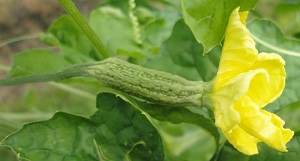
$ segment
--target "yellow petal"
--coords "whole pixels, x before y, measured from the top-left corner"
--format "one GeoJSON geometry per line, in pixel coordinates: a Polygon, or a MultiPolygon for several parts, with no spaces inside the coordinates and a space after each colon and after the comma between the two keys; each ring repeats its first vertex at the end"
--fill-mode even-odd
{"type": "Polygon", "coordinates": [[[285,144],[292,138],[293,134],[291,130],[283,128],[284,122],[283,120],[282,120],[277,116],[269,112],[263,110],[257,105],[247,96],[244,96],[236,103],[235,108],[240,114],[241,119],[241,123],[239,125],[244,131],[262,141],[271,147],[283,152],[287,151],[286,148],[285,144]]]}
{"type": "Polygon", "coordinates": [[[243,72],[248,71],[253,64],[257,58],[258,51],[256,49],[254,40],[251,38],[249,30],[245,27],[245,20],[247,16],[248,12],[244,12],[240,13],[238,12],[239,8],[236,8],[231,14],[228,25],[226,30],[226,34],[222,53],[219,68],[216,79],[215,84],[215,90],[217,90],[225,84],[228,80],[237,75],[243,72]]]}
{"type": "MultiPolygon", "coordinates": [[[[294,132],[289,129],[282,129],[282,140],[283,144],[285,144],[290,141],[294,134],[294,132]]],[[[272,115],[272,120],[271,118],[272,123],[276,126],[281,127],[283,126],[285,122],[282,120],[281,119],[281,118],[276,115],[271,113],[272,115]]],[[[268,113],[267,111],[263,111],[265,114],[265,112],[268,113]]]]}
{"type": "Polygon", "coordinates": [[[260,80],[267,77],[267,73],[265,70],[261,69],[257,69],[240,74],[232,79],[228,82],[221,88],[213,93],[212,96],[214,103],[215,124],[219,127],[224,131],[229,131],[235,127],[239,122],[240,124],[240,115],[234,108],[236,101],[246,94],[249,90],[250,85],[253,80],[260,80]]]}
{"type": "Polygon", "coordinates": [[[285,81],[286,75],[284,66],[285,62],[284,61],[280,56],[276,54],[260,53],[258,56],[258,58],[251,67],[252,70],[259,69],[265,69],[268,73],[268,77],[269,77],[267,81],[258,80],[257,82],[252,82],[250,89],[247,94],[251,99],[253,101],[261,107],[263,107],[271,102],[272,102],[280,96],[285,86],[285,81]]]}
{"type": "Polygon", "coordinates": [[[244,130],[237,126],[237,127],[231,130],[232,131],[227,131],[223,132],[224,135],[231,144],[239,151],[245,154],[250,155],[256,154],[258,153],[257,144],[259,141],[259,140],[245,132],[244,130]]]}

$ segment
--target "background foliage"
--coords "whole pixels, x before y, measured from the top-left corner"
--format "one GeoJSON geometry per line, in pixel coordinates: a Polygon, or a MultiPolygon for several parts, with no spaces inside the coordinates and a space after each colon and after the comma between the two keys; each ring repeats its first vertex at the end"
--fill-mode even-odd
{"type": "MultiPolygon", "coordinates": [[[[11,133],[21,128],[18,132],[11,135],[0,144],[10,146],[20,157],[32,160],[100,160],[146,160],[150,158],[154,160],[200,160],[252,160],[298,160],[300,153],[299,132],[297,132],[292,140],[287,146],[290,151],[286,153],[281,153],[262,144],[259,145],[260,154],[252,156],[247,156],[240,153],[224,140],[214,125],[211,112],[204,109],[199,110],[193,107],[179,108],[162,107],[158,105],[150,105],[139,101],[123,93],[102,87],[93,79],[77,78],[55,83],[38,84],[26,87],[24,94],[16,96],[13,103],[0,103],[0,134],[1,140],[11,133]]],[[[239,1],[226,2],[228,8],[222,8],[222,2],[217,1],[161,0],[152,1],[148,0],[136,0],[136,8],[131,8],[128,1],[118,0],[107,0],[100,3],[91,10],[86,18],[90,25],[107,47],[112,56],[116,56],[142,66],[172,73],[193,80],[209,81],[216,75],[221,49],[218,45],[222,43],[229,14],[235,7],[240,6],[244,10],[251,9],[256,2],[255,10],[250,11],[248,26],[255,41],[259,51],[272,52],[280,54],[286,62],[287,77],[285,90],[280,98],[266,108],[277,114],[286,121],[286,127],[295,131],[299,131],[300,96],[299,88],[300,74],[300,55],[299,26],[300,2],[296,0],[285,1],[281,0],[239,1]],[[213,25],[212,32],[207,32],[209,23],[213,25]],[[199,23],[204,17],[210,17],[203,20],[207,23],[199,23]],[[197,12],[203,9],[203,5],[207,6],[203,12],[197,12]],[[130,15],[135,15],[137,22],[130,15]]],[[[102,60],[101,55],[68,15],[63,15],[56,19],[46,31],[40,35],[41,41],[49,46],[41,48],[22,51],[13,55],[13,65],[7,75],[12,76],[51,73],[71,65],[102,60]]],[[[0,147],[0,158],[6,161],[19,160],[6,148],[0,147]]],[[[6,87],[1,87],[0,92],[5,91],[6,87]]]]}

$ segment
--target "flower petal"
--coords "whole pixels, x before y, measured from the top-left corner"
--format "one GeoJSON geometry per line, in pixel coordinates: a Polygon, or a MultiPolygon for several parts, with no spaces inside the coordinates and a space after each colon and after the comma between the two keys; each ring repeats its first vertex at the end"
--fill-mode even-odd
{"type": "Polygon", "coordinates": [[[250,85],[253,80],[262,80],[263,78],[266,80],[268,75],[266,71],[262,69],[256,69],[258,70],[253,70],[238,75],[225,84],[223,87],[213,93],[212,96],[214,103],[215,124],[219,127],[224,131],[229,131],[231,130],[240,123],[240,115],[234,108],[236,101],[240,99],[243,96],[249,91],[250,85]]]}
{"type": "Polygon", "coordinates": [[[257,144],[260,141],[254,137],[250,135],[241,128],[237,126],[237,127],[233,129],[230,131],[223,131],[224,136],[225,136],[230,143],[239,151],[245,154],[250,155],[256,154],[258,153],[257,144]]]}
{"type": "Polygon", "coordinates": [[[292,138],[293,134],[291,130],[283,128],[284,122],[284,121],[274,114],[271,113],[264,110],[260,109],[260,107],[253,102],[248,96],[244,96],[236,103],[235,108],[240,114],[241,119],[241,123],[239,125],[244,131],[262,141],[271,147],[272,147],[280,151],[287,152],[285,144],[292,138]]]}
{"type": "Polygon", "coordinates": [[[264,69],[268,72],[269,78],[267,81],[262,81],[252,82],[250,89],[247,94],[251,99],[253,101],[261,107],[263,107],[271,102],[272,102],[280,96],[285,86],[285,81],[286,75],[284,66],[285,62],[284,61],[280,56],[276,54],[260,53],[258,56],[258,58],[254,63],[251,68],[252,69],[264,69]]]}
{"type": "Polygon", "coordinates": [[[251,36],[249,31],[245,25],[245,20],[247,16],[248,12],[238,12],[239,8],[236,8],[231,14],[226,32],[226,34],[222,53],[219,68],[216,79],[215,90],[221,88],[228,80],[237,75],[243,72],[248,71],[253,64],[257,58],[258,52],[255,47],[255,43],[251,36]]]}

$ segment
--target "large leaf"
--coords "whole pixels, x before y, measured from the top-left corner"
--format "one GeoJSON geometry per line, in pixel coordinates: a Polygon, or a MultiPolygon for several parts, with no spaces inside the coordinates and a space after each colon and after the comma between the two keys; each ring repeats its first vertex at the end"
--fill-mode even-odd
{"type": "Polygon", "coordinates": [[[219,143],[219,134],[218,130],[213,121],[199,113],[195,113],[188,109],[184,107],[170,107],[157,105],[147,104],[143,104],[139,103],[139,107],[144,111],[146,112],[152,117],[158,120],[162,121],[166,121],[170,122],[174,124],[187,123],[193,124],[198,126],[205,130],[213,136],[215,143],[216,149],[218,149],[219,143]]]}
{"type": "Polygon", "coordinates": [[[254,20],[248,24],[248,28],[250,29],[252,36],[256,42],[258,50],[262,52],[272,52],[277,53],[281,55],[285,61],[285,66],[287,75],[286,82],[286,86],[281,97],[277,101],[273,103],[268,106],[271,110],[276,110],[283,107],[300,100],[300,93],[298,89],[300,88],[299,82],[300,82],[300,41],[288,39],[284,37],[284,36],[277,26],[270,21],[264,20],[254,20]]]}
{"type": "Polygon", "coordinates": [[[275,9],[273,13],[276,13],[276,16],[272,16],[273,20],[275,19],[276,22],[281,26],[282,26],[283,31],[288,35],[294,34],[292,35],[297,36],[298,40],[300,37],[299,32],[300,34],[300,23],[299,18],[295,22],[295,18],[299,15],[300,7],[300,2],[299,0],[296,0],[292,1],[281,1],[275,9]]]}
{"type": "Polygon", "coordinates": [[[155,105],[151,105],[147,106],[143,105],[138,106],[145,111],[150,114],[150,116],[158,120],[160,120],[157,124],[159,125],[158,128],[163,138],[165,145],[166,157],[171,161],[192,160],[190,161],[205,160],[209,160],[218,149],[219,147],[219,138],[220,138],[217,127],[215,126],[214,122],[199,113],[195,113],[183,107],[170,107],[155,105]],[[175,147],[172,145],[177,145],[175,147]]]}
{"type": "Polygon", "coordinates": [[[153,118],[158,120],[163,121],[158,124],[169,127],[175,126],[180,131],[182,131],[182,135],[177,137],[171,137],[172,133],[165,128],[160,126],[158,126],[159,133],[164,133],[167,138],[163,138],[163,140],[168,142],[170,145],[166,145],[166,150],[170,150],[176,158],[180,155],[187,156],[190,158],[197,157],[201,153],[203,158],[207,158],[211,157],[215,150],[218,150],[219,142],[219,137],[218,129],[210,119],[199,113],[199,110],[187,109],[184,107],[171,107],[153,104],[149,104],[144,102],[138,101],[127,95],[121,92],[107,88],[102,88],[100,92],[105,92],[117,94],[119,96],[135,107],[145,112],[153,118]],[[200,145],[197,143],[202,143],[207,141],[207,149],[199,148],[201,144],[200,145]],[[173,148],[172,144],[176,144],[180,139],[182,142],[180,147],[173,148]],[[185,123],[185,125],[168,125],[165,122],[168,122],[174,124],[180,124],[185,123]],[[199,127],[205,130],[206,132],[200,130],[199,127]],[[213,146],[213,138],[215,142],[215,146],[213,146]],[[193,147],[197,147],[199,149],[193,149],[193,147]],[[206,134],[209,134],[213,137],[210,137],[206,134]],[[196,138],[188,138],[192,136],[196,138]],[[203,155],[201,152],[206,152],[203,155]],[[193,126],[187,124],[197,125],[193,126]],[[195,135],[202,135],[198,136],[195,135]]]}
{"type": "Polygon", "coordinates": [[[9,136],[4,140],[1,143],[2,146],[7,146],[14,150],[14,151],[19,157],[28,159],[32,161],[76,161],[80,161],[84,160],[89,161],[98,161],[97,149],[94,142],[93,135],[95,128],[94,124],[87,119],[82,117],[60,112],[57,112],[51,120],[32,123],[26,124],[22,129],[15,133],[9,136]]]}
{"type": "Polygon", "coordinates": [[[98,111],[90,118],[97,126],[95,134],[95,141],[97,142],[100,153],[99,154],[102,160],[126,160],[141,161],[148,160],[159,161],[164,159],[164,155],[162,143],[161,139],[159,134],[154,127],[145,116],[138,110],[134,107],[128,103],[117,97],[113,94],[104,93],[100,93],[97,97],[97,105],[98,111]]]}
{"type": "Polygon", "coordinates": [[[214,49],[208,54],[204,56],[201,53],[203,52],[203,48],[195,39],[192,33],[184,23],[181,19],[176,24],[173,30],[171,37],[166,41],[162,44],[161,51],[161,55],[148,59],[144,66],[155,69],[164,71],[184,77],[190,80],[199,80],[208,81],[214,78],[217,72],[221,51],[219,47],[214,49]]]}
{"type": "Polygon", "coordinates": [[[270,161],[298,161],[300,156],[300,132],[298,131],[294,136],[293,138],[287,145],[288,152],[280,152],[276,150],[271,148],[264,144],[259,144],[258,148],[259,150],[259,154],[251,156],[248,156],[241,153],[236,150],[231,144],[227,143],[223,146],[218,157],[215,161],[270,161]]]}
{"type": "Polygon", "coordinates": [[[298,38],[299,40],[300,36],[300,23],[298,15],[299,15],[300,7],[300,1],[298,0],[275,0],[271,1],[263,0],[258,2],[258,4],[255,9],[255,15],[265,18],[269,19],[278,24],[285,35],[290,36],[294,36],[298,38]]]}
{"type": "Polygon", "coordinates": [[[142,113],[130,104],[117,97],[113,94],[102,93],[97,96],[97,104],[98,110],[91,118],[91,120],[78,116],[60,112],[55,114],[50,120],[27,124],[19,131],[11,135],[1,142],[1,145],[9,147],[19,156],[34,161],[38,161],[42,160],[49,161],[63,161],[85,160],[89,161],[104,160],[132,160],[136,161],[151,160],[164,160],[164,153],[161,139],[159,134],[154,127],[142,113]]]}
{"type": "Polygon", "coordinates": [[[84,62],[90,59],[100,60],[101,58],[100,54],[86,36],[71,18],[70,16],[64,15],[55,20],[49,28],[48,31],[48,35],[41,40],[43,40],[47,43],[58,46],[61,50],[64,55],[65,53],[65,56],[71,55],[69,56],[75,55],[80,58],[83,59],[87,59],[82,62],[84,62]],[[50,38],[50,42],[48,42],[49,40],[50,38]]]}
{"type": "MultiPolygon", "coordinates": [[[[52,74],[59,72],[75,63],[81,63],[86,61],[88,59],[83,59],[79,56],[74,55],[74,56],[71,55],[67,56],[64,54],[58,54],[52,51],[44,49],[34,49],[22,52],[21,52],[13,56],[13,65],[8,76],[13,77],[25,76],[29,75],[38,77],[43,77],[43,75],[52,74]]],[[[98,81],[88,78],[76,78],[71,80],[66,81],[66,80],[62,82],[67,83],[80,83],[76,80],[81,80],[80,84],[83,84],[91,86],[96,87],[99,85],[98,81]]],[[[35,81],[31,80],[33,81],[31,82],[37,82],[35,81]]],[[[48,78],[49,82],[50,78],[48,78]]]]}
{"type": "Polygon", "coordinates": [[[63,57],[51,51],[43,49],[32,49],[34,50],[25,51],[17,54],[13,56],[13,66],[10,72],[10,76],[15,77],[15,76],[19,76],[33,74],[42,74],[53,73],[57,72],[70,65],[69,63],[65,61],[63,57]]]}
{"type": "Polygon", "coordinates": [[[194,124],[183,123],[179,124],[172,124],[167,122],[157,121],[156,122],[159,131],[162,136],[164,142],[165,148],[166,161],[208,161],[212,157],[214,153],[216,148],[211,136],[201,128],[194,124]]]}
{"type": "Polygon", "coordinates": [[[206,53],[212,49],[215,45],[220,45],[225,33],[229,17],[232,11],[236,8],[240,6],[242,12],[253,8],[257,1],[258,0],[233,0],[229,1],[223,0],[181,0],[181,4],[183,16],[185,22],[189,27],[192,31],[196,39],[199,43],[203,44],[204,48],[204,53],[206,53]]]}
{"type": "Polygon", "coordinates": [[[299,123],[300,121],[300,101],[296,101],[298,102],[294,102],[288,105],[283,108],[280,109],[276,114],[282,118],[286,123],[285,126],[290,128],[296,131],[299,131],[300,129],[299,123]]]}
{"type": "Polygon", "coordinates": [[[140,20],[144,20],[144,21],[141,25],[142,35],[142,39],[146,44],[150,44],[154,46],[159,46],[171,35],[174,24],[178,21],[179,17],[179,12],[173,8],[169,7],[164,7],[163,9],[157,10],[151,14],[150,14],[146,12],[141,8],[137,11],[137,15],[140,20]]]}
{"type": "Polygon", "coordinates": [[[111,54],[115,55],[117,54],[119,49],[121,49],[129,51],[139,51],[139,49],[138,45],[135,41],[133,30],[131,22],[125,13],[123,13],[121,9],[109,6],[104,6],[106,7],[101,7],[91,12],[90,16],[89,17],[89,22],[91,26],[98,36],[104,43],[104,44],[108,49],[111,54]]]}
{"type": "Polygon", "coordinates": [[[179,17],[179,12],[173,8],[165,5],[160,5],[161,8],[156,8],[147,3],[142,0],[140,1],[136,1],[136,7],[131,10],[127,9],[129,8],[128,1],[115,0],[111,0],[106,3],[93,11],[89,17],[89,22],[97,34],[107,47],[112,54],[119,54],[126,55],[134,57],[140,57],[141,55],[156,54],[159,49],[160,44],[166,39],[170,36],[172,27],[179,17]],[[135,21],[139,24],[136,25],[132,17],[129,16],[130,14],[134,15],[138,19],[135,21]]]}

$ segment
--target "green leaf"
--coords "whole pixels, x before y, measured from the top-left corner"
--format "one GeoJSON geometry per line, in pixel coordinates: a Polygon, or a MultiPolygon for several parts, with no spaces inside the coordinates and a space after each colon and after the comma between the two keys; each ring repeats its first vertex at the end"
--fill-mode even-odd
{"type": "Polygon", "coordinates": [[[98,52],[91,42],[75,23],[70,16],[64,15],[55,20],[49,28],[48,31],[48,36],[45,37],[41,40],[43,40],[47,43],[49,43],[55,45],[59,44],[58,46],[61,50],[63,54],[74,55],[75,55],[79,57],[88,57],[84,59],[100,60],[101,58],[98,57],[98,52]],[[53,39],[56,38],[56,40],[53,39]],[[50,43],[49,41],[50,38],[50,43]],[[58,41],[59,43],[56,42],[58,41]]]}
{"type": "Polygon", "coordinates": [[[300,2],[299,0],[297,1],[281,1],[277,7],[275,9],[273,14],[276,13],[276,16],[272,16],[274,21],[280,26],[281,26],[284,33],[288,35],[297,37],[299,40],[300,36],[299,38],[300,28],[300,24],[299,17],[297,17],[299,14],[300,6],[300,2]]]}
{"type": "Polygon", "coordinates": [[[300,131],[299,131],[297,132],[296,132],[293,138],[287,145],[288,152],[280,152],[274,149],[269,147],[265,144],[261,143],[262,144],[258,144],[259,154],[251,156],[248,156],[241,153],[236,150],[232,145],[227,142],[222,148],[216,161],[265,161],[269,160],[276,161],[298,161],[300,156],[300,131]]]}
{"type": "Polygon", "coordinates": [[[285,1],[283,0],[279,0],[277,1],[260,1],[256,8],[254,12],[255,15],[260,17],[269,19],[276,23],[280,27],[284,34],[290,37],[297,37],[299,40],[300,27],[300,23],[298,15],[299,15],[300,5],[300,1],[298,0],[289,0],[285,1]]]}
{"type": "Polygon", "coordinates": [[[240,9],[243,11],[248,10],[253,8],[257,1],[258,0],[233,0],[229,1],[223,0],[193,0],[180,0],[181,2],[182,12],[185,23],[187,24],[192,31],[197,41],[203,45],[204,49],[203,53],[209,52],[213,47],[217,45],[221,45],[221,42],[224,37],[225,32],[231,12],[236,8],[240,6],[240,9]]]}
{"type": "Polygon", "coordinates": [[[119,49],[122,49],[128,51],[139,51],[139,48],[137,43],[135,42],[134,35],[131,22],[130,21],[126,14],[122,12],[123,11],[119,8],[112,7],[108,6],[104,6],[92,11],[90,15],[88,20],[91,26],[98,36],[103,41],[105,45],[108,49],[110,53],[115,55],[117,54],[119,49]]]}
{"type": "Polygon", "coordinates": [[[78,161],[86,160],[87,161],[98,161],[99,159],[97,155],[97,149],[94,142],[93,135],[95,127],[88,119],[82,117],[60,112],[57,112],[50,120],[33,123],[26,124],[22,129],[15,133],[9,136],[1,142],[1,145],[10,147],[19,157],[27,159],[33,161],[78,161]]]}
{"type": "Polygon", "coordinates": [[[60,48],[62,52],[61,54],[64,59],[71,64],[75,65],[77,64],[81,64],[89,62],[92,62],[98,59],[94,58],[93,58],[82,54],[72,48],[69,47],[64,45],[60,45],[60,48]]]}
{"type": "Polygon", "coordinates": [[[270,21],[264,20],[254,20],[248,24],[248,27],[251,32],[252,36],[256,42],[256,46],[260,52],[272,52],[277,53],[281,55],[285,61],[285,66],[287,75],[285,88],[282,94],[279,99],[278,99],[267,107],[274,111],[286,106],[290,104],[300,100],[300,93],[298,89],[300,80],[300,70],[298,70],[300,67],[300,41],[285,38],[285,37],[277,26],[270,21]]]}
{"type": "Polygon", "coordinates": [[[173,8],[165,5],[160,5],[160,8],[151,6],[149,2],[147,3],[143,1],[136,1],[136,7],[132,10],[128,10],[129,6],[127,1],[112,0],[96,9],[90,14],[89,19],[90,24],[97,34],[105,44],[109,50],[113,54],[118,54],[136,57],[138,58],[143,55],[147,55],[156,54],[162,42],[166,40],[170,35],[175,22],[179,19],[179,12],[173,8]],[[133,19],[129,15],[129,13],[137,17],[138,26],[133,26],[133,19]],[[137,35],[140,35],[141,42],[138,41],[137,35]]]}
{"type": "Polygon", "coordinates": [[[155,57],[149,58],[144,65],[146,67],[168,72],[174,74],[184,77],[190,80],[199,80],[208,81],[214,78],[217,72],[221,51],[220,46],[214,49],[208,54],[204,56],[201,53],[203,52],[203,48],[194,38],[192,33],[184,23],[181,19],[175,25],[171,37],[162,44],[161,51],[161,55],[155,57]]]}
{"type": "Polygon", "coordinates": [[[164,160],[164,154],[162,142],[159,134],[153,126],[141,112],[126,102],[112,94],[108,94],[100,93],[97,98],[97,103],[98,111],[91,117],[91,121],[82,117],[60,112],[56,113],[50,120],[27,124],[22,129],[3,140],[0,145],[10,147],[19,157],[35,161],[43,160],[48,161],[63,161],[85,160],[89,161],[104,160],[132,160],[137,161],[150,160],[164,160]]]}
{"type": "Polygon", "coordinates": [[[160,136],[158,132],[145,116],[138,110],[128,103],[117,97],[113,94],[104,93],[100,93],[97,97],[97,105],[98,111],[90,118],[97,126],[95,134],[95,141],[97,142],[100,156],[102,160],[131,160],[135,161],[154,160],[164,160],[164,155],[162,143],[160,136]]]}
{"type": "Polygon", "coordinates": [[[33,74],[44,74],[57,72],[66,67],[70,65],[69,63],[64,60],[64,58],[57,54],[51,51],[43,49],[32,49],[34,50],[25,51],[17,54],[13,56],[13,66],[10,72],[10,76],[13,77],[26,75],[33,74]]]}
{"type": "Polygon", "coordinates": [[[157,11],[156,9],[151,15],[148,11],[142,8],[138,8],[136,12],[136,14],[138,17],[140,21],[144,20],[141,24],[142,34],[142,38],[144,42],[144,43],[148,43],[152,45],[157,46],[161,45],[171,34],[175,23],[178,21],[179,17],[179,12],[173,8],[169,7],[165,7],[157,11]]]}
{"type": "Polygon", "coordinates": [[[282,108],[278,111],[275,113],[286,122],[285,126],[294,130],[295,131],[299,131],[300,129],[299,125],[300,119],[300,101],[296,101],[298,102],[294,102],[282,108]]]}
{"type": "Polygon", "coordinates": [[[240,7],[240,11],[247,11],[253,9],[258,1],[259,0],[240,0],[239,5],[240,7]]]}
{"type": "Polygon", "coordinates": [[[184,123],[178,124],[172,124],[168,122],[156,121],[154,122],[158,127],[159,132],[162,136],[164,142],[165,148],[166,161],[207,161],[211,158],[214,153],[216,148],[211,135],[204,130],[193,124],[184,123]]]}
{"type": "Polygon", "coordinates": [[[300,42],[299,40],[291,39],[286,38],[277,25],[275,25],[272,21],[257,19],[255,19],[248,23],[247,27],[248,27],[251,32],[251,36],[253,37],[257,44],[258,49],[261,50],[266,50],[269,52],[275,52],[282,55],[283,56],[293,56],[299,59],[300,55],[300,51],[299,53],[300,47],[300,42]]]}
{"type": "MultiPolygon", "coordinates": [[[[106,88],[102,88],[100,92],[104,92],[113,93],[121,97],[121,98],[135,107],[143,111],[149,115],[153,118],[161,121],[165,121],[169,122],[173,124],[179,124],[177,125],[172,125],[178,128],[183,128],[180,130],[186,131],[182,135],[192,136],[194,134],[201,134],[202,137],[197,137],[189,140],[184,143],[179,143],[184,147],[176,147],[177,151],[178,152],[178,150],[182,152],[183,156],[187,156],[191,157],[195,156],[194,154],[201,152],[205,152],[202,157],[204,158],[211,157],[214,152],[218,150],[219,144],[219,135],[218,130],[213,121],[202,115],[208,112],[192,109],[187,109],[184,107],[171,107],[153,104],[149,104],[144,102],[141,102],[124,93],[112,89],[106,88]],[[199,149],[201,144],[196,144],[199,143],[207,142],[207,149],[199,149]],[[192,124],[197,126],[191,126],[187,124],[192,124]],[[197,147],[197,149],[193,150],[193,147],[197,147]],[[213,147],[213,138],[215,143],[213,147]],[[178,125],[184,123],[186,125],[178,125]],[[199,132],[199,127],[202,128],[199,132]],[[209,133],[212,137],[208,136],[209,133]],[[206,132],[202,131],[202,129],[206,132]],[[190,131],[191,133],[187,132],[190,131]]],[[[165,133],[169,130],[166,130],[159,125],[158,128],[160,133],[164,133],[169,137],[168,135],[172,135],[165,133]]],[[[175,137],[173,141],[169,140],[172,138],[163,138],[163,140],[168,140],[174,144],[174,142],[178,141],[178,138],[175,137]]],[[[164,123],[161,124],[164,126],[170,127],[171,126],[164,123]]],[[[166,149],[171,149],[174,147],[166,147],[166,149]]],[[[178,153],[175,154],[179,158],[178,153]]]]}
{"type": "Polygon", "coordinates": [[[202,128],[212,135],[215,139],[216,147],[218,147],[219,141],[219,134],[218,130],[213,121],[205,117],[201,114],[199,113],[195,113],[188,109],[184,107],[171,107],[158,105],[148,104],[140,104],[139,106],[142,110],[146,112],[152,117],[158,120],[162,121],[166,121],[170,122],[174,124],[187,123],[194,124],[202,128]]]}

